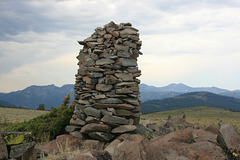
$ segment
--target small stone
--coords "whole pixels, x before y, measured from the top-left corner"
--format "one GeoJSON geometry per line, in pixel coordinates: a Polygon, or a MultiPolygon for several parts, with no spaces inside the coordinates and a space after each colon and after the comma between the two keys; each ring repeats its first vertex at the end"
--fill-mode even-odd
{"type": "Polygon", "coordinates": [[[102,65],[111,64],[115,62],[114,60],[102,58],[103,59],[100,59],[96,61],[96,65],[102,65]]]}
{"type": "Polygon", "coordinates": [[[104,37],[106,39],[111,39],[112,37],[112,35],[110,34],[105,34],[104,37]]]}
{"type": "Polygon", "coordinates": [[[96,86],[96,90],[103,91],[105,92],[110,90],[114,87],[111,85],[101,84],[97,84],[96,86]]]}
{"type": "Polygon", "coordinates": [[[137,97],[136,99],[130,98],[123,98],[122,100],[131,104],[134,105],[138,106],[139,105],[139,101],[137,97]]]}
{"type": "Polygon", "coordinates": [[[65,127],[65,131],[68,132],[72,132],[76,130],[80,130],[81,127],[72,125],[68,125],[65,127]]]}
{"type": "Polygon", "coordinates": [[[84,81],[88,84],[97,84],[98,80],[99,79],[88,78],[90,77],[85,76],[84,78],[83,76],[83,81],[84,81]]]}
{"type": "Polygon", "coordinates": [[[106,95],[105,94],[101,94],[99,95],[95,95],[95,99],[102,99],[106,98],[106,95]]]}
{"type": "Polygon", "coordinates": [[[112,84],[116,84],[121,82],[121,80],[120,80],[114,76],[112,75],[106,75],[105,84],[109,84],[107,85],[112,84]]]}
{"type": "Polygon", "coordinates": [[[93,78],[98,78],[103,76],[103,74],[101,73],[94,72],[96,73],[92,72],[94,73],[87,73],[88,77],[93,78]]]}
{"type": "Polygon", "coordinates": [[[89,105],[91,103],[87,100],[78,100],[78,103],[81,104],[89,105]]]}
{"type": "Polygon", "coordinates": [[[87,44],[86,42],[87,46],[92,48],[98,45],[100,43],[96,42],[87,42],[87,44]]]}
{"type": "Polygon", "coordinates": [[[106,98],[108,99],[103,99],[99,100],[100,103],[109,104],[116,104],[123,103],[123,101],[117,98],[106,98]]]}
{"type": "Polygon", "coordinates": [[[94,60],[91,58],[87,58],[83,60],[82,63],[84,66],[89,66],[94,64],[94,60]]]}
{"type": "Polygon", "coordinates": [[[132,43],[128,41],[126,41],[122,43],[127,46],[135,49],[137,47],[136,44],[137,43],[132,43]]]}
{"type": "Polygon", "coordinates": [[[114,133],[121,133],[130,132],[136,130],[136,126],[134,125],[124,125],[117,127],[112,130],[111,132],[114,133]]]}
{"type": "Polygon", "coordinates": [[[111,116],[113,115],[112,112],[110,112],[104,109],[101,109],[101,112],[104,117],[104,115],[111,116]]]}
{"type": "Polygon", "coordinates": [[[121,82],[123,83],[119,83],[114,86],[118,87],[127,86],[132,87],[136,87],[137,85],[137,83],[135,82],[121,82]]]}
{"type": "Polygon", "coordinates": [[[114,71],[106,71],[102,74],[107,75],[112,75],[116,72],[114,71]]]}
{"type": "Polygon", "coordinates": [[[99,121],[96,117],[88,116],[87,117],[85,121],[88,123],[99,123],[99,121]]]}
{"type": "Polygon", "coordinates": [[[85,125],[85,121],[82,120],[78,118],[76,120],[72,119],[70,120],[70,124],[73,125],[80,125],[81,126],[85,125]]]}
{"type": "Polygon", "coordinates": [[[127,51],[118,51],[117,54],[118,57],[123,58],[129,58],[130,57],[130,53],[127,51]]]}
{"type": "Polygon", "coordinates": [[[86,115],[95,117],[100,118],[101,114],[100,110],[96,109],[92,107],[86,107],[84,110],[84,112],[86,115]]]}
{"type": "Polygon", "coordinates": [[[96,103],[92,105],[94,106],[92,107],[99,109],[113,108],[120,109],[132,110],[136,109],[136,107],[132,105],[128,104],[107,104],[96,103]]]}
{"type": "Polygon", "coordinates": [[[119,125],[123,124],[127,124],[130,122],[126,119],[121,117],[113,116],[109,116],[105,115],[101,120],[103,122],[107,124],[116,125],[121,124],[119,125]]]}
{"type": "Polygon", "coordinates": [[[129,47],[128,46],[120,45],[115,45],[115,48],[119,51],[128,51],[129,47]]]}
{"type": "Polygon", "coordinates": [[[83,139],[83,135],[79,132],[81,131],[74,131],[69,134],[72,135],[74,137],[83,139]]]}
{"type": "Polygon", "coordinates": [[[129,94],[134,92],[129,88],[119,88],[121,89],[116,89],[116,93],[119,94],[129,94]]]}
{"type": "Polygon", "coordinates": [[[120,32],[120,36],[123,37],[127,37],[129,35],[137,35],[137,31],[130,28],[127,28],[121,31],[120,32]]]}
{"type": "Polygon", "coordinates": [[[125,67],[133,67],[137,66],[137,62],[136,59],[129,59],[123,58],[119,58],[117,62],[117,64],[121,65],[125,67]]]}
{"type": "Polygon", "coordinates": [[[133,115],[133,113],[127,110],[121,109],[116,109],[116,115],[121,116],[129,116],[133,115]]]}
{"type": "Polygon", "coordinates": [[[92,124],[87,124],[84,126],[82,128],[80,132],[83,133],[98,132],[105,132],[109,131],[110,127],[108,125],[104,124],[100,124],[90,123],[92,124]]]}
{"type": "Polygon", "coordinates": [[[133,81],[133,75],[130,73],[115,73],[114,75],[118,78],[123,80],[124,81],[133,81]]]}
{"type": "Polygon", "coordinates": [[[119,32],[115,31],[111,32],[112,35],[117,38],[118,36],[119,38],[119,32]]]}
{"type": "Polygon", "coordinates": [[[103,51],[99,49],[94,49],[93,52],[94,53],[98,55],[102,53],[103,53],[103,51]]]}
{"type": "Polygon", "coordinates": [[[112,135],[113,134],[102,132],[92,132],[88,134],[89,136],[100,141],[105,141],[103,142],[108,141],[109,141],[113,138],[115,137],[112,135]]]}
{"type": "Polygon", "coordinates": [[[111,112],[116,115],[116,112],[114,108],[107,108],[108,111],[111,112]]]}

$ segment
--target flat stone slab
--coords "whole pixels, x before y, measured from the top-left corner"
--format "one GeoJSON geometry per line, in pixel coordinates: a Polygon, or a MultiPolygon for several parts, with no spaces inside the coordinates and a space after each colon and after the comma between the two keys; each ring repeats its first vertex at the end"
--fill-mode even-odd
{"type": "Polygon", "coordinates": [[[92,124],[88,124],[84,126],[83,126],[80,132],[83,133],[98,132],[106,132],[110,130],[108,129],[110,129],[108,125],[103,124],[99,124],[91,123],[92,124]]]}
{"type": "Polygon", "coordinates": [[[136,126],[134,125],[123,125],[121,126],[120,126],[116,128],[115,128],[110,132],[115,133],[121,133],[130,132],[136,130],[136,126]]]}
{"type": "Polygon", "coordinates": [[[100,120],[105,123],[114,125],[121,124],[127,124],[130,122],[126,119],[121,117],[115,116],[108,116],[106,115],[100,120]]]}

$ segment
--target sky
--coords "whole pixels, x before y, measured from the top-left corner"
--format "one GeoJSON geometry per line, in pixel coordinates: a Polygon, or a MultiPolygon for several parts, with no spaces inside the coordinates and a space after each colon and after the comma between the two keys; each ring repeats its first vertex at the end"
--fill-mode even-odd
{"type": "Polygon", "coordinates": [[[232,90],[240,89],[240,10],[240,0],[234,0],[131,0],[120,0],[116,1],[110,0],[0,0],[0,92],[9,92],[23,89],[31,85],[48,85],[53,84],[57,86],[61,86],[65,84],[74,84],[78,66],[76,57],[82,47],[76,41],[83,40],[91,35],[96,27],[102,27],[111,21],[119,24],[123,22],[130,22],[135,28],[139,29],[140,37],[142,44],[141,51],[144,54],[138,58],[138,67],[142,71],[141,82],[146,84],[160,87],[165,86],[171,83],[183,83],[192,87],[208,87],[215,86],[221,88],[232,90]]]}

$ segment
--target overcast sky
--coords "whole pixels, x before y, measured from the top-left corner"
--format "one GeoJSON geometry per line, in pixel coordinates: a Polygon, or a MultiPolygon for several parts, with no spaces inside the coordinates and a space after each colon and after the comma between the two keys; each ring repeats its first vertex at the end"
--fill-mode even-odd
{"type": "Polygon", "coordinates": [[[173,83],[182,83],[194,87],[209,87],[214,86],[226,89],[233,90],[240,89],[240,0],[135,0],[137,1],[121,0],[116,1],[110,0],[0,0],[0,92],[8,92],[23,89],[31,85],[45,85],[54,84],[58,86],[75,83],[75,75],[78,67],[76,58],[81,48],[77,41],[82,40],[88,37],[93,33],[95,28],[102,27],[107,23],[113,21],[118,24],[122,22],[131,22],[135,28],[139,29],[140,38],[143,42],[142,49],[143,55],[139,57],[138,62],[139,67],[142,71],[141,82],[149,85],[160,86],[164,86],[173,83]]]}

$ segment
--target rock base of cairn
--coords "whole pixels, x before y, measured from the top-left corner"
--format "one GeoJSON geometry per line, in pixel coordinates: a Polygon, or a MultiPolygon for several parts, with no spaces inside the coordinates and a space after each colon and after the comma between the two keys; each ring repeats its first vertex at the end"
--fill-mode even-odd
{"type": "Polygon", "coordinates": [[[111,21],[110,23],[105,25],[104,28],[98,27],[92,35],[83,41],[78,41],[79,44],[84,46],[77,57],[79,61],[78,65],[79,65],[78,73],[76,74],[75,93],[74,101],[75,103],[75,110],[69,125],[66,127],[66,131],[77,137],[85,137],[88,139],[96,139],[102,141],[110,141],[120,134],[134,131],[137,127],[134,125],[139,123],[141,112],[140,113],[139,86],[140,80],[136,78],[141,75],[141,71],[137,68],[137,59],[141,52],[139,51],[142,43],[139,39],[139,34],[137,29],[132,27],[132,24],[128,23],[122,23],[118,25],[111,21]]]}

